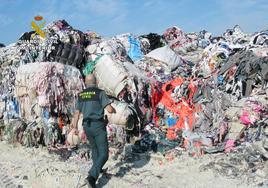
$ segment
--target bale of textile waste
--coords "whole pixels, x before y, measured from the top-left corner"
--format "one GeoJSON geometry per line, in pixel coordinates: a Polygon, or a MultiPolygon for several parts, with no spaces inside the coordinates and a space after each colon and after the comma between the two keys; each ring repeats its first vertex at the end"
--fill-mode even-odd
{"type": "Polygon", "coordinates": [[[41,62],[37,63],[31,63],[24,65],[20,66],[17,71],[15,85],[15,96],[17,97],[20,104],[20,112],[26,111],[30,111],[33,106],[37,103],[41,107],[50,107],[51,105],[55,105],[58,111],[67,111],[74,108],[74,100],[77,94],[82,91],[83,87],[84,87],[81,74],[79,70],[72,66],[64,65],[59,63],[53,62],[41,62]]]}
{"type": "Polygon", "coordinates": [[[35,73],[40,71],[40,69],[42,69],[42,64],[40,68],[40,64],[33,65],[35,64],[26,64],[28,65],[23,65],[19,67],[16,74],[15,87],[15,96],[17,97],[21,97],[25,95],[27,95],[31,92],[30,90],[32,82],[34,79],[35,73]]]}
{"type": "Polygon", "coordinates": [[[95,73],[94,71],[96,78],[98,87],[101,89],[105,90],[108,94],[112,96],[117,97],[121,91],[125,88],[126,84],[126,79],[128,76],[128,74],[126,70],[123,66],[116,62],[109,56],[107,55],[103,55],[99,60],[95,67],[95,73]]]}

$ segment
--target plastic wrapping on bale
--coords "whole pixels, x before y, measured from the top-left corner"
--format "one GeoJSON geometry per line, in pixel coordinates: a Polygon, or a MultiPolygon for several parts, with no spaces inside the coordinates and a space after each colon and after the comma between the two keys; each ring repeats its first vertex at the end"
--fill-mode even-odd
{"type": "Polygon", "coordinates": [[[174,70],[175,69],[179,66],[182,66],[184,63],[183,59],[178,55],[168,46],[163,46],[165,47],[158,48],[145,55],[147,57],[149,57],[155,59],[164,63],[168,66],[170,70],[174,70]]]}
{"type": "Polygon", "coordinates": [[[101,89],[105,90],[109,95],[116,97],[118,97],[119,93],[123,90],[126,85],[126,79],[128,76],[128,74],[125,68],[121,65],[113,60],[110,56],[106,55],[103,55],[99,60],[95,67],[95,71],[94,71],[96,78],[97,82],[97,86],[101,89]]]}
{"type": "Polygon", "coordinates": [[[134,127],[134,122],[130,120],[134,119],[133,118],[133,113],[131,109],[129,109],[128,104],[124,102],[117,101],[113,101],[113,102],[111,105],[115,108],[116,112],[117,113],[110,113],[105,110],[105,115],[107,115],[110,124],[112,124],[119,125],[127,129],[132,130],[134,127]]]}

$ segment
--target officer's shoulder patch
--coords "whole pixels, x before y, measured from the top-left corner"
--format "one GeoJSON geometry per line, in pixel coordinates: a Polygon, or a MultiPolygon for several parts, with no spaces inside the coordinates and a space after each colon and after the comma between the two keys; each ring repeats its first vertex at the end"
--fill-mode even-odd
{"type": "Polygon", "coordinates": [[[95,101],[99,100],[99,93],[100,93],[99,89],[95,88],[88,88],[84,90],[80,93],[79,93],[78,97],[79,101],[95,101]]]}

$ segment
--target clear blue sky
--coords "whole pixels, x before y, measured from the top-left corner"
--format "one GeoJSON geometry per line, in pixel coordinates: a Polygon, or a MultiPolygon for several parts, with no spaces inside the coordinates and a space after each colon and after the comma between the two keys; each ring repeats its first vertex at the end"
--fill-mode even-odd
{"type": "Polygon", "coordinates": [[[136,34],[142,34],[152,32],[162,33],[168,27],[175,25],[188,32],[205,29],[215,34],[221,34],[228,28],[232,27],[236,24],[240,25],[244,31],[251,32],[268,29],[268,0],[0,0],[0,42],[7,44],[16,41],[23,32],[31,30],[30,23],[35,15],[42,15],[47,22],[50,22],[59,19],[64,19],[72,25],[73,27],[83,31],[92,30],[104,36],[110,36],[126,32],[130,32],[136,34]]]}

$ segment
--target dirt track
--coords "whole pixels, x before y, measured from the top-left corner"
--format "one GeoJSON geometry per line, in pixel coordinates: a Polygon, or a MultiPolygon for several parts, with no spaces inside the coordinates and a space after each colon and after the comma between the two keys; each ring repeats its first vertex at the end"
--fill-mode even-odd
{"type": "MultiPolygon", "coordinates": [[[[111,188],[126,187],[160,187],[158,188],[175,187],[220,187],[248,187],[240,180],[236,180],[228,179],[224,177],[216,176],[210,171],[200,172],[199,169],[200,164],[208,160],[210,156],[206,156],[201,159],[196,159],[183,155],[170,162],[164,160],[160,163],[162,157],[156,156],[149,157],[144,155],[132,163],[123,163],[117,160],[113,160],[111,156],[106,166],[108,169],[108,175],[102,176],[99,181],[97,187],[107,187],[111,188]]],[[[87,173],[87,169],[90,167],[90,162],[78,161],[74,160],[67,162],[63,162],[58,159],[58,156],[49,154],[46,149],[34,149],[24,148],[20,146],[15,147],[0,142],[0,188],[9,187],[11,188],[20,186],[24,188],[75,188],[79,182],[82,183],[87,173]]]]}

